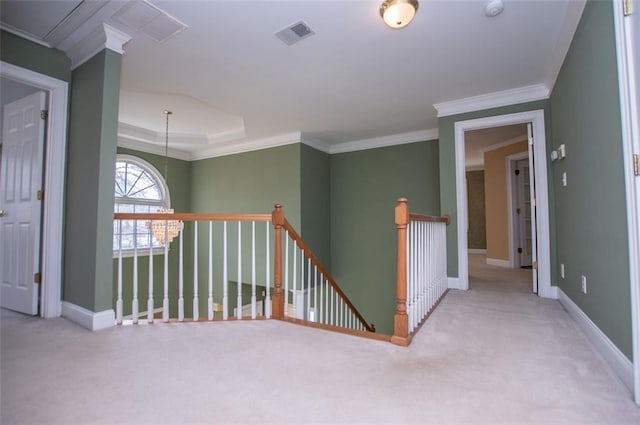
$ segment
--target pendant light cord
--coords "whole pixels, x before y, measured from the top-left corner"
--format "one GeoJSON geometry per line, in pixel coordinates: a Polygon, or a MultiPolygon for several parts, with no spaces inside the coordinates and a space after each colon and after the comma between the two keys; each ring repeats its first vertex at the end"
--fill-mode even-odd
{"type": "Polygon", "coordinates": [[[168,150],[169,128],[169,117],[172,113],[172,111],[167,110],[163,110],[166,116],[166,121],[165,144],[165,154],[164,173],[165,183],[168,188],[168,150]]]}

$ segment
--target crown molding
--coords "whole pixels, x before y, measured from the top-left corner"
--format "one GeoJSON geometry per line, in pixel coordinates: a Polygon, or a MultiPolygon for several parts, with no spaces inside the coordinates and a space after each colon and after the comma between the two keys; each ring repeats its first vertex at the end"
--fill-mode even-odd
{"type": "Polygon", "coordinates": [[[103,23],[97,27],[85,38],[80,41],[71,48],[66,51],[67,56],[71,59],[71,69],[73,70],[84,63],[104,49],[108,49],[120,54],[124,53],[123,46],[133,37],[128,34],[114,28],[107,24],[103,23]]]}
{"type": "Polygon", "coordinates": [[[294,132],[261,139],[242,141],[235,141],[207,148],[197,151],[192,154],[191,160],[198,160],[230,155],[276,147],[302,142],[302,136],[301,132],[294,132]]]}
{"type": "MultiPolygon", "coordinates": [[[[165,147],[141,141],[118,136],[117,142],[117,146],[147,153],[163,156],[165,156],[165,147]]],[[[192,154],[188,152],[175,149],[169,147],[167,156],[171,158],[187,161],[192,161],[192,154]]]]}
{"type": "Polygon", "coordinates": [[[413,143],[438,139],[438,129],[430,129],[426,130],[423,130],[367,139],[346,142],[330,146],[330,154],[343,153],[364,150],[413,143]]]}
{"type": "Polygon", "coordinates": [[[304,133],[302,133],[301,138],[301,143],[302,143],[315,149],[323,152],[329,154],[331,153],[331,145],[318,138],[314,137],[304,133]]]}
{"type": "Polygon", "coordinates": [[[470,112],[517,104],[534,101],[548,99],[550,94],[549,88],[543,84],[532,85],[465,98],[445,102],[437,103],[433,105],[437,112],[437,117],[442,117],[470,112]]]}
{"type": "Polygon", "coordinates": [[[48,48],[52,48],[54,46],[39,37],[8,24],[4,23],[0,23],[0,30],[3,30],[22,38],[48,48]]]}

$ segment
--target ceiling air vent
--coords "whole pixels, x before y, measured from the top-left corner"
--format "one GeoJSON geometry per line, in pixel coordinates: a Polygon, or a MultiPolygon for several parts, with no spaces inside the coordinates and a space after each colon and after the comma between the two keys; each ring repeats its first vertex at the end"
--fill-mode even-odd
{"type": "Polygon", "coordinates": [[[112,17],[114,21],[124,25],[134,30],[139,31],[161,43],[165,42],[179,33],[187,29],[186,25],[159,8],[151,4],[147,0],[139,2],[131,2],[120,10],[112,17]]]}
{"type": "Polygon", "coordinates": [[[304,21],[300,21],[287,27],[274,34],[277,37],[287,45],[291,45],[296,43],[315,34],[315,33],[304,21]]]}

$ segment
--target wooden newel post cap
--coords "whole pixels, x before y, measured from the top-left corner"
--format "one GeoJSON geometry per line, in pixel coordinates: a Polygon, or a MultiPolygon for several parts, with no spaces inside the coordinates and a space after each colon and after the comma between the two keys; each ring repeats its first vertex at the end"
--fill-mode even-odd
{"type": "Polygon", "coordinates": [[[406,197],[398,198],[397,204],[395,208],[395,224],[401,226],[405,226],[409,221],[409,214],[408,201],[406,197]]]}
{"type": "Polygon", "coordinates": [[[274,225],[283,225],[284,223],[284,213],[281,204],[277,204],[273,207],[275,208],[273,212],[272,213],[272,220],[274,225]]]}

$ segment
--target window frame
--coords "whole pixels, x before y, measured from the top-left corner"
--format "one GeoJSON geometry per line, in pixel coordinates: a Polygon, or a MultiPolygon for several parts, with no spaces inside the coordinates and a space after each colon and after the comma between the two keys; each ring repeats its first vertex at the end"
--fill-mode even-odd
{"type": "MultiPolygon", "coordinates": [[[[126,162],[134,165],[140,168],[150,175],[157,185],[161,195],[161,200],[155,201],[142,199],[117,197],[114,190],[114,199],[113,206],[115,211],[116,204],[135,205],[148,205],[152,207],[165,208],[171,208],[170,194],[168,186],[164,178],[157,168],[149,162],[139,157],[128,154],[117,154],[115,165],[119,162],[126,162]]],[[[134,257],[134,248],[121,249],[113,249],[113,258],[118,258],[121,252],[123,257],[134,257]]],[[[163,244],[152,248],[152,255],[162,255],[165,251],[165,245],[163,244]]],[[[137,257],[149,256],[149,248],[146,247],[137,249],[137,257]]],[[[115,185],[115,167],[114,169],[114,187],[115,185]]]]}

